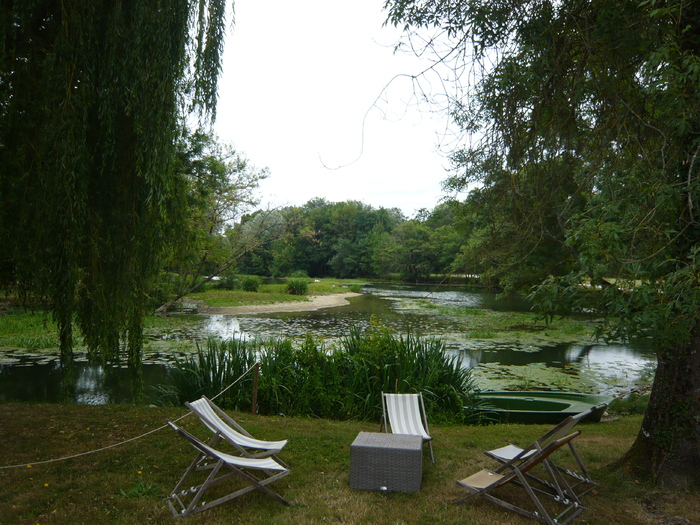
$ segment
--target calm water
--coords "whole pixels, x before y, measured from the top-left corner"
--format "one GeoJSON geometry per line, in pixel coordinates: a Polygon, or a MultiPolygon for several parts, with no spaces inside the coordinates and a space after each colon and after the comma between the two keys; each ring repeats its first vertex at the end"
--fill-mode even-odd
{"type": "MultiPolygon", "coordinates": [[[[502,301],[491,294],[463,289],[410,286],[374,286],[365,288],[362,296],[351,299],[351,305],[309,312],[302,312],[232,316],[216,315],[206,318],[200,326],[172,337],[205,339],[210,336],[226,338],[283,337],[302,339],[310,333],[330,346],[352,327],[366,328],[374,318],[396,333],[442,337],[449,350],[461,358],[463,365],[472,368],[478,387],[489,390],[528,388],[560,389],[618,394],[627,391],[640,379],[652,373],[655,363],[653,352],[647,348],[618,345],[586,344],[537,345],[515,341],[476,340],[468,338],[458,320],[436,315],[431,309],[416,308],[416,301],[429,301],[434,304],[505,311],[529,311],[529,306],[524,299],[502,301]]],[[[64,399],[63,379],[58,359],[14,354],[10,351],[0,352],[0,400],[56,401],[64,399]]],[[[76,386],[72,401],[91,404],[132,402],[130,370],[120,367],[104,367],[84,360],[76,363],[76,386]]],[[[149,354],[144,361],[143,374],[145,386],[156,385],[167,381],[168,364],[173,361],[175,353],[149,354]]]]}

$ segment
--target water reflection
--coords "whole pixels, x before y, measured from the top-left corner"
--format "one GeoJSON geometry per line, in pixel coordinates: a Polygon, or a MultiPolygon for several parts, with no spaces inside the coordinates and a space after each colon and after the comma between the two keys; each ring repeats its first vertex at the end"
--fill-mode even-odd
{"type": "Polygon", "coordinates": [[[437,285],[405,285],[399,284],[389,285],[382,284],[364,286],[363,291],[379,297],[384,297],[390,299],[403,299],[426,300],[439,305],[473,308],[483,308],[500,311],[526,312],[531,310],[532,305],[526,298],[518,296],[503,298],[497,298],[496,294],[485,292],[479,289],[454,288],[437,285]]]}
{"type": "Polygon", "coordinates": [[[560,344],[551,346],[531,347],[526,350],[500,346],[477,349],[466,349],[462,351],[463,365],[473,368],[478,386],[485,390],[516,389],[560,389],[619,395],[627,392],[642,379],[649,379],[655,367],[655,356],[649,348],[618,345],[606,345],[560,344]]]}
{"type": "MultiPolygon", "coordinates": [[[[48,402],[73,402],[93,405],[111,403],[132,403],[140,394],[140,389],[134,387],[134,372],[125,366],[103,366],[83,358],[74,363],[72,373],[74,377],[66,377],[66,373],[61,367],[58,359],[49,361],[42,359],[41,361],[23,360],[20,365],[0,365],[0,402],[15,401],[48,402]],[[71,388],[65,388],[68,383],[71,388]]],[[[143,385],[163,384],[167,375],[167,367],[161,364],[144,364],[142,368],[143,385]]]]}

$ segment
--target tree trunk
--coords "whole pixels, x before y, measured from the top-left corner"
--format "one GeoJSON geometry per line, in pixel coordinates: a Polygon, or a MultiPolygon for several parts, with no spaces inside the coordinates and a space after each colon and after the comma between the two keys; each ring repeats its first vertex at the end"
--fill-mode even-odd
{"type": "Polygon", "coordinates": [[[640,432],[630,450],[617,462],[616,466],[629,470],[639,477],[647,478],[651,476],[657,485],[681,490],[700,485],[700,334],[697,328],[688,344],[658,351],[658,361],[653,388],[640,432]]]}

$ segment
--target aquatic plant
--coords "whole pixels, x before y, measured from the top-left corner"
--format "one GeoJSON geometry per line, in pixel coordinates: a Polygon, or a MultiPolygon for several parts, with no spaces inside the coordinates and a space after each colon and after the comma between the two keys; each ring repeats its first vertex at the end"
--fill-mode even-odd
{"type": "MultiPolygon", "coordinates": [[[[257,407],[259,414],[307,415],[320,418],[377,420],[381,414],[381,392],[422,392],[430,419],[436,421],[465,421],[464,406],[471,404],[469,398],[473,388],[470,370],[462,367],[458,357],[447,353],[441,340],[410,335],[397,336],[375,323],[365,333],[355,328],[333,348],[328,349],[309,336],[300,346],[287,339],[218,342],[211,340],[192,357],[178,362],[170,374],[173,385],[160,389],[160,403],[179,404],[206,395],[211,398],[242,374],[258,359],[261,363],[257,407]]],[[[249,374],[216,402],[222,406],[246,410],[251,407],[252,379],[249,374]]]]}
{"type": "Polygon", "coordinates": [[[207,341],[206,348],[201,348],[197,343],[197,352],[182,359],[176,359],[175,365],[168,373],[170,384],[162,385],[154,389],[158,404],[177,406],[181,406],[187,401],[193,401],[204,395],[212,399],[237,380],[236,387],[228,390],[217,399],[217,403],[223,406],[240,410],[250,410],[253,378],[250,374],[244,375],[256,362],[258,350],[256,342],[242,339],[221,340],[212,338],[207,341]]]}

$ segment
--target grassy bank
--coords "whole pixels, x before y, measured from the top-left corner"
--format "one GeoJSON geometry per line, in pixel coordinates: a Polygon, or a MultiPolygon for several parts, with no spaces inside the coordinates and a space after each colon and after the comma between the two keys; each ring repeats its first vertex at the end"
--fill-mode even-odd
{"type": "MultiPolygon", "coordinates": [[[[534,523],[483,501],[469,506],[455,506],[451,502],[462,494],[454,481],[492,463],[481,452],[510,442],[527,444],[550,427],[537,425],[497,425],[485,427],[431,425],[437,464],[433,467],[425,453],[422,490],[412,494],[356,491],[349,488],[350,445],[359,431],[377,431],[378,424],[362,422],[340,422],[303,418],[260,417],[233,412],[233,416],[258,438],[290,440],[281,457],[291,465],[291,474],[274,487],[296,506],[288,508],[259,493],[249,494],[186,521],[192,524],[246,523],[251,525],[336,523],[349,524],[455,524],[534,523]]],[[[167,428],[137,441],[112,449],[62,462],[0,470],[0,524],[69,523],[176,523],[163,500],[193,457],[194,450],[167,428]]],[[[122,406],[46,405],[0,403],[0,466],[29,463],[75,454],[121,441],[160,426],[165,418],[176,419],[187,412],[183,409],[122,406]]],[[[679,494],[652,489],[630,477],[606,471],[603,466],[618,458],[632,443],[642,420],[637,415],[580,426],[584,433],[578,438],[578,449],[600,485],[596,494],[589,494],[583,502],[589,509],[576,523],[612,524],[700,523],[700,505],[696,494],[679,494]],[[681,516],[689,521],[670,521],[670,516],[681,516]]],[[[180,421],[183,426],[203,438],[207,433],[191,416],[180,421]]],[[[568,455],[561,453],[561,462],[566,464],[568,455]]]]}
{"type": "MultiPolygon", "coordinates": [[[[27,309],[15,306],[15,301],[4,302],[5,308],[0,309],[0,350],[18,349],[43,354],[58,353],[58,336],[56,326],[49,314],[40,309],[27,309]]],[[[221,290],[212,288],[188,296],[188,300],[200,302],[212,307],[219,307],[261,305],[308,300],[308,296],[325,295],[349,292],[351,286],[360,286],[367,281],[350,279],[327,279],[317,280],[309,279],[309,287],[307,296],[291,295],[285,291],[286,283],[262,284],[257,292],[248,292],[241,290],[221,290]]],[[[195,315],[162,316],[151,315],[145,318],[144,323],[145,335],[154,334],[160,335],[175,331],[181,331],[201,324],[201,316],[195,315]]],[[[74,340],[74,351],[80,352],[85,350],[80,334],[76,327],[76,336],[74,340]]]]}
{"type": "MultiPolygon", "coordinates": [[[[211,307],[231,307],[253,305],[264,305],[278,303],[302,301],[308,299],[303,296],[289,294],[286,290],[287,285],[284,281],[276,284],[261,284],[256,292],[248,292],[241,290],[224,290],[212,288],[188,295],[186,299],[202,302],[211,307]]],[[[348,292],[352,285],[363,285],[367,281],[352,279],[306,279],[309,284],[306,296],[325,295],[348,292]]]]}

